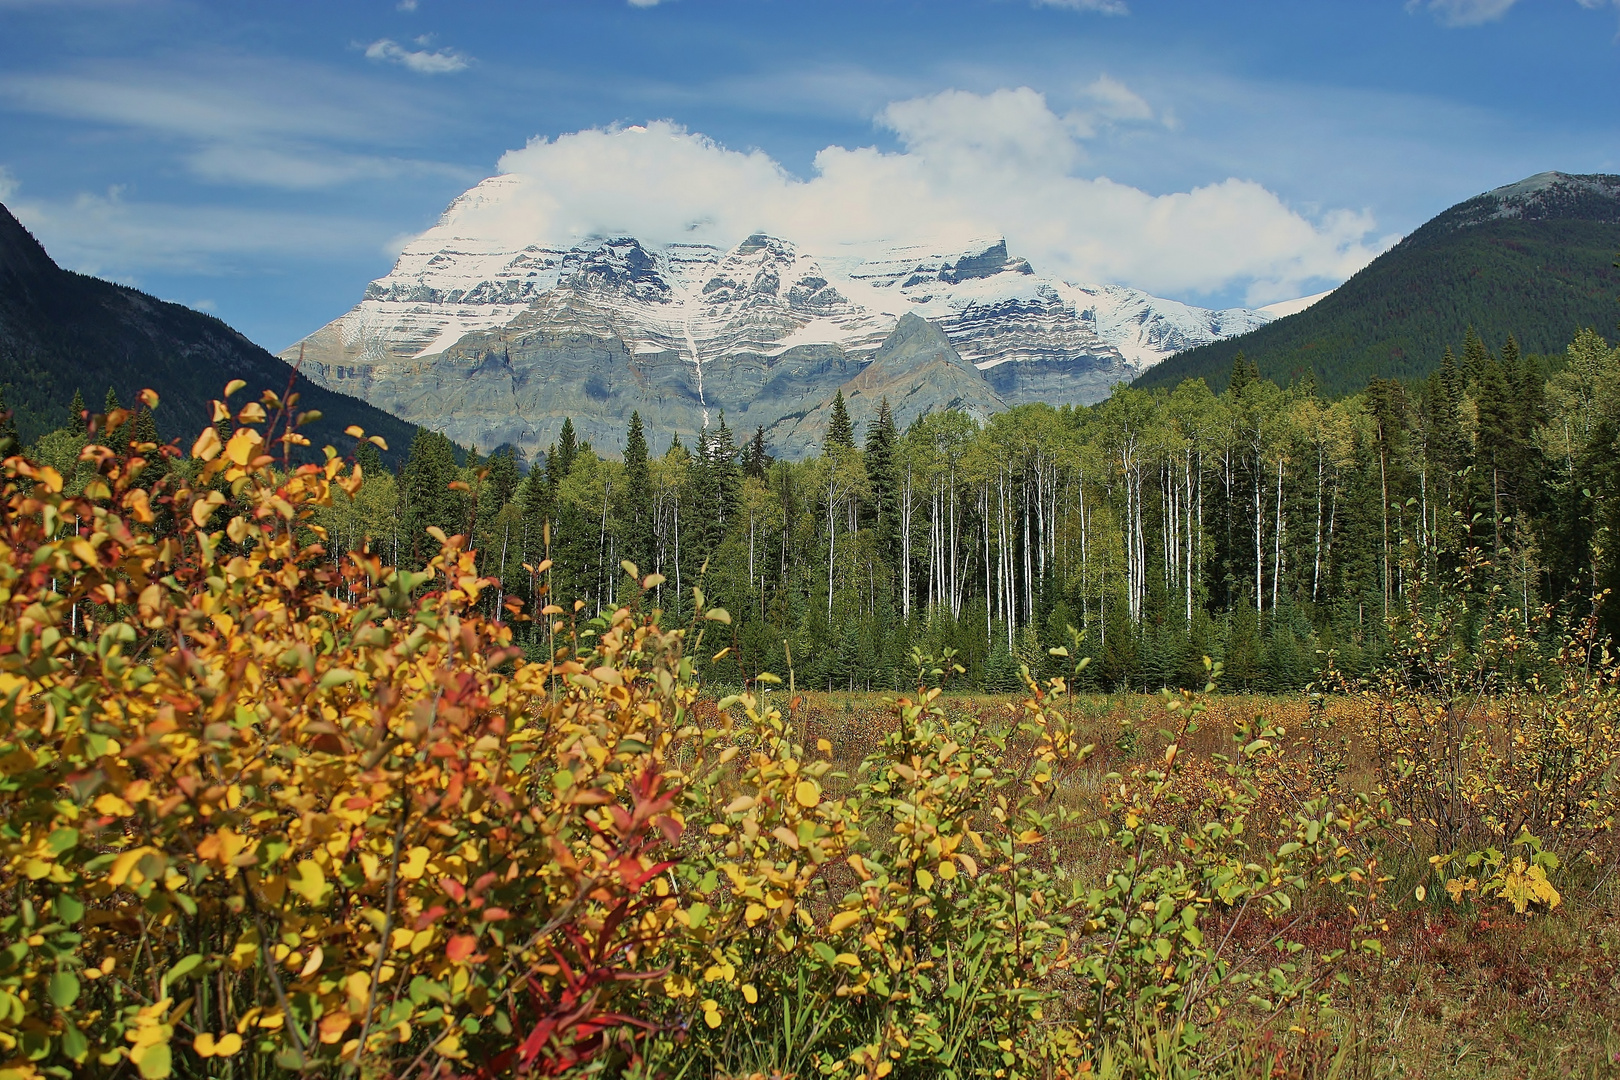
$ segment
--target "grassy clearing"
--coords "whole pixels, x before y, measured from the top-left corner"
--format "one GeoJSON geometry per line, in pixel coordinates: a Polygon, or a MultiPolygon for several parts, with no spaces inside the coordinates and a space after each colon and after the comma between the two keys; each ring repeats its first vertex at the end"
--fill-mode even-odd
{"type": "MultiPolygon", "coordinates": [[[[1231,1017],[1205,1061],[1225,1055],[1224,1069],[1238,1075],[1276,1077],[1596,1078],[1620,1076],[1620,876],[1615,873],[1620,847],[1611,842],[1594,850],[1595,860],[1574,860],[1555,877],[1564,902],[1551,912],[1521,916],[1499,906],[1458,905],[1430,882],[1420,903],[1415,890],[1430,878],[1427,860],[1413,849],[1386,866],[1399,907],[1390,917],[1384,956],[1336,993],[1331,1008],[1307,1015],[1231,1017]]],[[[1289,731],[1290,752],[1342,789],[1369,788],[1377,782],[1377,759],[1363,733],[1364,703],[1351,697],[1232,695],[1216,695],[1197,731],[1180,745],[1192,774],[1205,772],[1225,748],[1233,720],[1263,714],[1289,731]]],[[[1058,797],[1079,813],[1100,806],[1109,775],[1161,759],[1168,740],[1164,702],[1155,696],[1133,694],[1075,695],[1069,707],[1096,752],[1063,781],[1058,797]]],[[[826,739],[837,771],[852,773],[896,724],[891,694],[802,693],[788,712],[804,745],[826,739]]],[[[1022,699],[1013,695],[947,694],[945,708],[994,728],[1011,731],[1022,699]]],[[[1083,880],[1100,874],[1107,845],[1090,830],[1073,830],[1053,842],[1054,858],[1083,880]]],[[[1345,917],[1325,907],[1312,915],[1325,947],[1345,932],[1345,917]]],[[[1151,1048],[1154,1033],[1144,1029],[1137,1041],[1151,1048]]],[[[1151,1071],[1178,1076],[1174,1063],[1151,1071]]]]}

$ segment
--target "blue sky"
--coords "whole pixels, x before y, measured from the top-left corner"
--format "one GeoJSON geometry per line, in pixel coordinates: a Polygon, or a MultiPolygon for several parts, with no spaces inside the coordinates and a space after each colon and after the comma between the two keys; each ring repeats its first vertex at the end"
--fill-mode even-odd
{"type": "Polygon", "coordinates": [[[570,168],[569,228],[677,229],[710,206],[732,211],[716,230],[819,216],[815,230],[840,240],[841,217],[894,218],[896,231],[924,229],[926,214],[958,214],[966,228],[1000,231],[1042,271],[1115,280],[1203,304],[1261,303],[1331,286],[1395,238],[1460,199],[1542,170],[1620,172],[1620,0],[1280,0],[1274,3],[1149,0],[662,0],[492,0],[261,4],[172,0],[0,0],[0,194],[61,263],[214,312],[274,350],[348,309],[407,239],[432,225],[452,198],[496,170],[529,171],[541,188],[570,168]]]}

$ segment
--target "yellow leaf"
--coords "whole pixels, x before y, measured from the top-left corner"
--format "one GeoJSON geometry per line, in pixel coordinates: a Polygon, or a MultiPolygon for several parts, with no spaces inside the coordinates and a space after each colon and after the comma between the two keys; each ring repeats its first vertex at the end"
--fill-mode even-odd
{"type": "Polygon", "coordinates": [[[839,933],[861,920],[863,914],[859,911],[843,911],[833,916],[829,924],[829,930],[833,933],[839,933]]]}
{"type": "Polygon", "coordinates": [[[751,984],[744,984],[741,989],[744,998],[749,1005],[756,1004],[758,999],[758,994],[756,988],[751,984]]]}
{"type": "Polygon", "coordinates": [[[416,880],[422,878],[430,853],[429,849],[423,846],[417,846],[410,849],[407,854],[407,860],[400,867],[399,876],[406,880],[416,880]]]}
{"type": "Polygon", "coordinates": [[[812,808],[819,804],[821,796],[819,785],[812,779],[807,778],[799,780],[795,787],[794,795],[797,802],[803,807],[812,808]]]}
{"type": "Polygon", "coordinates": [[[925,891],[931,890],[934,884],[934,876],[926,869],[918,868],[916,875],[916,880],[919,887],[925,891]]]}
{"type": "Polygon", "coordinates": [[[214,1053],[216,1057],[230,1057],[239,1052],[242,1046],[242,1038],[234,1032],[230,1032],[219,1037],[216,1041],[214,1047],[214,1053]]]}
{"type": "Polygon", "coordinates": [[[937,871],[940,878],[946,880],[950,880],[956,876],[956,865],[948,860],[940,864],[937,871]]]}
{"type": "Polygon", "coordinates": [[[215,427],[209,426],[203,429],[194,443],[191,452],[191,457],[204,461],[210,461],[217,457],[223,448],[215,427]]]}
{"type": "Polygon", "coordinates": [[[262,443],[262,437],[256,430],[245,428],[238,430],[230,439],[225,448],[226,457],[233,463],[239,466],[246,466],[255,455],[255,451],[262,443]]]}
{"type": "Polygon", "coordinates": [[[215,1036],[210,1032],[201,1032],[196,1035],[193,1041],[194,1051],[201,1057],[206,1058],[214,1056],[216,1052],[216,1045],[215,1036]]]}
{"type": "Polygon", "coordinates": [[[288,886],[293,892],[303,897],[312,904],[318,904],[326,891],[326,881],[324,873],[318,865],[311,860],[303,860],[295,869],[288,886]]]}
{"type": "Polygon", "coordinates": [[[323,948],[317,944],[313,948],[309,957],[300,972],[300,978],[307,978],[320,970],[324,957],[323,948]]]}

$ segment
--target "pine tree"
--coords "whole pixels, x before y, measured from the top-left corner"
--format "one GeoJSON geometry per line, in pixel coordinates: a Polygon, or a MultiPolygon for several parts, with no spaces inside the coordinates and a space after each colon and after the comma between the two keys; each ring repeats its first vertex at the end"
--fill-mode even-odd
{"type": "Polygon", "coordinates": [[[766,449],[762,424],[757,429],[744,454],[744,469],[747,476],[763,481],[774,460],[766,449]]]}
{"type": "Polygon", "coordinates": [[[855,444],[855,432],[841,390],[834,395],[826,436],[826,446],[829,453],[835,448],[852,449],[855,444]]]}
{"type": "Polygon", "coordinates": [[[460,492],[448,489],[457,473],[453,447],[447,436],[418,427],[401,475],[401,513],[403,530],[411,545],[410,554],[413,566],[421,566],[437,547],[426,534],[427,527],[436,526],[448,535],[460,532],[464,528],[462,496],[460,492]]]}
{"type": "Polygon", "coordinates": [[[1465,332],[1462,366],[1464,376],[1470,384],[1476,385],[1485,377],[1487,364],[1491,361],[1490,355],[1478,333],[1470,325],[1465,332]]]}
{"type": "Polygon", "coordinates": [[[742,474],[738,464],[738,450],[732,433],[725,421],[725,415],[722,409],[719,419],[719,424],[709,440],[709,458],[714,477],[717,497],[718,517],[722,532],[735,518],[740,503],[742,474]]]}
{"type": "Polygon", "coordinates": [[[876,541],[887,566],[893,571],[900,558],[899,472],[896,457],[898,434],[889,402],[886,397],[881,400],[878,415],[867,431],[865,449],[867,471],[872,489],[873,527],[876,541]]]}
{"type": "Polygon", "coordinates": [[[384,470],[384,466],[379,448],[367,438],[359,441],[355,451],[355,463],[361,467],[363,477],[373,477],[381,475],[384,470]]]}
{"type": "Polygon", "coordinates": [[[636,565],[643,575],[652,571],[654,559],[654,494],[644,430],[639,412],[633,412],[627,432],[624,456],[625,475],[618,510],[621,532],[621,549],[625,558],[636,565]]]}
{"type": "Polygon", "coordinates": [[[1240,350],[1235,357],[1228,383],[1228,390],[1234,398],[1241,397],[1244,391],[1252,384],[1259,381],[1259,374],[1257,366],[1254,362],[1248,360],[1240,350]]]}
{"type": "Polygon", "coordinates": [[[554,489],[566,478],[573,465],[578,449],[575,431],[570,418],[565,418],[564,424],[559,435],[557,442],[549,454],[547,464],[549,479],[554,489]]]}
{"type": "Polygon", "coordinates": [[[121,407],[118,395],[114,387],[109,385],[104,401],[103,415],[106,415],[121,407]]]}
{"type": "Polygon", "coordinates": [[[76,388],[68,410],[68,421],[66,427],[70,430],[83,434],[86,430],[86,406],[81,391],[76,388]]]}

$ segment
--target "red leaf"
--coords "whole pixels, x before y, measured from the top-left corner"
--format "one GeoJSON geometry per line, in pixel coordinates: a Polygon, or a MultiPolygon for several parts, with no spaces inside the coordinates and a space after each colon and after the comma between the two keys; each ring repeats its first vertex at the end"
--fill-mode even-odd
{"type": "Polygon", "coordinates": [[[462,962],[472,955],[477,945],[476,937],[464,934],[453,936],[449,941],[446,952],[448,959],[452,962],[462,962]]]}

